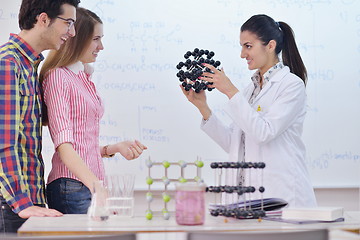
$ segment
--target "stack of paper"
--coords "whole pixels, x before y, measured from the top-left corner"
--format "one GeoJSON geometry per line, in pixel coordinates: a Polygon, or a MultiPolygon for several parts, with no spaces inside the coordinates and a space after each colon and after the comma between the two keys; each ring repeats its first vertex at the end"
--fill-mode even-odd
{"type": "Polygon", "coordinates": [[[340,218],[343,218],[344,212],[344,211],[343,207],[318,207],[314,208],[289,208],[283,209],[282,216],[283,219],[296,220],[307,220],[326,221],[334,221],[340,218]]]}

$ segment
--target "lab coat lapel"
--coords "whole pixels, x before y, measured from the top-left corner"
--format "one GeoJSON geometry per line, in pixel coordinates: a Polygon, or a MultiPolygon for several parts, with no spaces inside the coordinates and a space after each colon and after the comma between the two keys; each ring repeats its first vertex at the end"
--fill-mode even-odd
{"type": "Polygon", "coordinates": [[[246,100],[247,98],[248,102],[253,92],[255,87],[254,88],[254,84],[251,84],[244,92],[244,96],[246,100]]]}
{"type": "Polygon", "coordinates": [[[254,100],[253,103],[256,103],[266,92],[270,89],[272,84],[273,84],[273,81],[269,81],[259,93],[254,100]]]}
{"type": "Polygon", "coordinates": [[[253,105],[261,99],[262,95],[263,97],[268,90],[269,92],[269,90],[273,84],[279,81],[289,72],[289,68],[288,67],[284,67],[284,68],[280,70],[277,74],[270,79],[270,80],[259,93],[258,96],[254,99],[253,104],[253,105]]]}

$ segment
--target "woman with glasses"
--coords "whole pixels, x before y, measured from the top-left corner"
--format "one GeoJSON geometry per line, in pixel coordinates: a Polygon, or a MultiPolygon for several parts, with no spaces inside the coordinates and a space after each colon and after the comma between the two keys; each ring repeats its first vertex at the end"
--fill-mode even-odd
{"type": "MultiPolygon", "coordinates": [[[[75,23],[76,37],[68,41],[57,51],[51,51],[48,55],[41,70],[40,79],[42,83],[44,101],[48,111],[43,113],[44,121],[48,123],[49,130],[56,150],[52,159],[52,168],[49,175],[46,194],[49,206],[63,213],[70,214],[79,214],[86,213],[91,201],[91,194],[94,183],[100,180],[104,180],[104,169],[102,157],[110,157],[117,153],[129,160],[139,157],[146,148],[143,144],[137,141],[125,141],[110,145],[99,146],[99,124],[104,111],[104,107],[93,82],[91,80],[92,68],[89,63],[95,62],[100,51],[104,49],[102,44],[103,26],[101,19],[94,13],[84,8],[77,8],[77,19],[75,23]]],[[[64,18],[71,26],[72,22],[64,18]]]]}

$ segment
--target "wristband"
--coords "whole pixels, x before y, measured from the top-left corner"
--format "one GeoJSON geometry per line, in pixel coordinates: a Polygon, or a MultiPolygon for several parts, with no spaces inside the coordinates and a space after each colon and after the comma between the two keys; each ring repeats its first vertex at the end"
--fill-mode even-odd
{"type": "Polygon", "coordinates": [[[104,148],[104,153],[103,157],[108,158],[112,157],[116,154],[111,154],[110,156],[107,152],[107,147],[108,149],[109,145],[108,145],[104,146],[103,150],[104,148]]]}

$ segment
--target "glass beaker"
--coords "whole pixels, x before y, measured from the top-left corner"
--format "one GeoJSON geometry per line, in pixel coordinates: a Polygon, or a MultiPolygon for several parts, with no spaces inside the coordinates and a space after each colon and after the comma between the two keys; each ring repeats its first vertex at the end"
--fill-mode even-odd
{"type": "Polygon", "coordinates": [[[116,175],[110,175],[106,176],[106,184],[109,194],[107,200],[107,206],[111,215],[122,216],[132,217],[134,214],[134,192],[135,174],[118,174],[116,175]]]}
{"type": "Polygon", "coordinates": [[[98,181],[93,183],[93,191],[92,196],[91,203],[88,210],[88,215],[92,220],[101,221],[106,221],[109,217],[109,213],[106,200],[108,196],[107,190],[104,188],[103,181],[98,181]]]}
{"type": "Polygon", "coordinates": [[[180,183],[176,185],[176,222],[180,225],[200,225],[204,223],[205,215],[205,193],[206,185],[202,183],[194,183],[191,182],[187,183],[180,183]]]}

